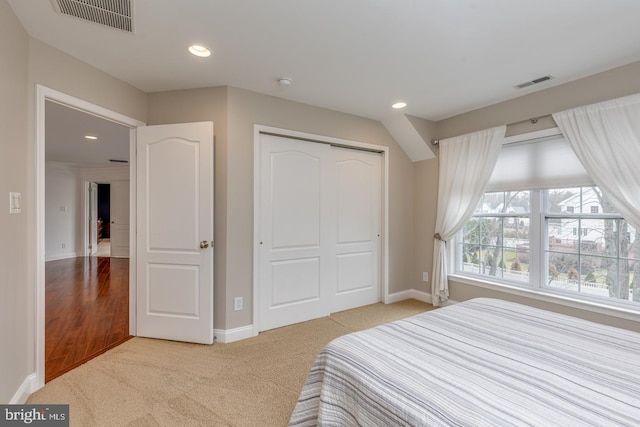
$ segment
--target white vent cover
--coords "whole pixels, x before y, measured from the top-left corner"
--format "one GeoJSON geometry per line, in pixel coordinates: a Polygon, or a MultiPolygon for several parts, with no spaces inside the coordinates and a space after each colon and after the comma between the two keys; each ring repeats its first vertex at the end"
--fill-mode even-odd
{"type": "Polygon", "coordinates": [[[514,88],[519,89],[520,89],[537,84],[547,81],[553,78],[552,76],[548,75],[546,76],[540,77],[514,86],[514,88]]]}
{"type": "Polygon", "coordinates": [[[132,16],[132,0],[52,0],[55,9],[59,13],[79,18],[113,28],[129,32],[133,32],[132,16]]]}

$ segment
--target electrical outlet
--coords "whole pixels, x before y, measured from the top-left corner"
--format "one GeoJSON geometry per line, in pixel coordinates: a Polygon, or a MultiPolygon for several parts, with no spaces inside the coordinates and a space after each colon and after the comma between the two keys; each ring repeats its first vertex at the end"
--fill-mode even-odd
{"type": "Polygon", "coordinates": [[[63,249],[66,248],[66,243],[62,243],[61,246],[63,249]]]}
{"type": "Polygon", "coordinates": [[[235,297],[234,300],[234,311],[239,311],[243,309],[243,297],[235,297]]]}
{"type": "Polygon", "coordinates": [[[424,282],[428,282],[429,280],[429,273],[427,272],[423,272],[423,280],[424,282]]]}

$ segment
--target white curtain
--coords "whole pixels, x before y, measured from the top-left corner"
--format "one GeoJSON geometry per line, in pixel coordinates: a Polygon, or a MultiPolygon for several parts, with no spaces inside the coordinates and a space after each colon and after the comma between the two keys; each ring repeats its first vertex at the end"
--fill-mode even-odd
{"type": "Polygon", "coordinates": [[[483,193],[497,161],[504,138],[506,126],[493,128],[456,137],[441,140],[439,144],[439,184],[436,223],[434,241],[434,251],[432,285],[432,297],[433,305],[437,306],[448,299],[449,293],[447,278],[448,274],[447,243],[468,221],[472,215],[483,193]]]}
{"type": "Polygon", "coordinates": [[[578,158],[595,183],[607,198],[633,227],[640,229],[640,94],[559,112],[552,115],[558,126],[571,145],[578,158]]]}

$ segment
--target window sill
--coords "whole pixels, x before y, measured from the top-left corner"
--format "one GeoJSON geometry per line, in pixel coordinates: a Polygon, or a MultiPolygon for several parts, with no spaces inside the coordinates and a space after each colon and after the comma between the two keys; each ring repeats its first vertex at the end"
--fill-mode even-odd
{"type": "Polygon", "coordinates": [[[617,307],[573,298],[563,295],[558,295],[540,291],[533,289],[529,289],[505,284],[501,284],[476,278],[454,274],[448,276],[448,280],[467,285],[475,286],[499,292],[502,292],[564,306],[609,316],[637,322],[640,322],[640,312],[622,307],[617,307]]]}

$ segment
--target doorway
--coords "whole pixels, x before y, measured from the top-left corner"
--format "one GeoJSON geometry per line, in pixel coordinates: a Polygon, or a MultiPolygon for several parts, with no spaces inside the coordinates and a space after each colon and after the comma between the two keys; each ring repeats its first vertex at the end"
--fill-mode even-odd
{"type": "Polygon", "coordinates": [[[111,183],[97,183],[97,232],[97,245],[96,256],[101,257],[111,257],[111,241],[110,237],[111,223],[111,217],[110,212],[111,208],[110,199],[111,183]]]}
{"type": "MultiPolygon", "coordinates": [[[[45,332],[46,282],[45,255],[45,197],[46,143],[46,107],[48,102],[68,107],[125,127],[128,135],[127,141],[130,160],[135,158],[135,133],[130,130],[143,125],[144,123],[40,85],[36,87],[36,164],[35,173],[36,191],[35,212],[36,220],[35,251],[36,267],[35,271],[36,293],[36,340],[35,347],[36,375],[31,389],[35,390],[43,386],[45,382],[45,332]]],[[[135,305],[136,301],[135,284],[135,239],[130,236],[128,244],[132,249],[129,258],[123,260],[126,267],[124,275],[127,277],[129,285],[127,290],[129,303],[127,308],[129,320],[129,334],[135,335],[135,305]]],[[[122,178],[129,182],[130,211],[127,216],[133,217],[135,210],[135,186],[130,184],[135,181],[135,162],[132,160],[130,167],[126,171],[121,171],[122,178]]],[[[135,223],[128,218],[127,222],[131,224],[131,236],[135,236],[135,223]]],[[[88,180],[103,180],[90,178],[88,180]]],[[[85,253],[81,249],[80,254],[85,253]]],[[[117,161],[122,159],[113,159],[117,161]]]]}
{"type": "Polygon", "coordinates": [[[45,381],[49,381],[129,339],[128,271],[129,175],[128,165],[119,163],[112,165],[111,159],[117,158],[121,162],[129,162],[129,128],[51,101],[45,101],[45,158],[46,162],[45,213],[45,234],[47,254],[45,269],[45,381]],[[119,245],[121,259],[111,259],[110,241],[103,233],[121,216],[127,219],[118,221],[118,237],[126,243],[119,245]],[[78,192],[84,179],[98,176],[114,178],[113,185],[87,181],[88,194],[84,203],[78,192]],[[89,241],[87,252],[81,251],[82,234],[88,232],[89,241]],[[82,220],[83,203],[88,214],[88,221],[82,220]],[[117,203],[111,203],[112,186],[116,197],[117,203]],[[118,177],[128,178],[118,181],[118,177]]]}

